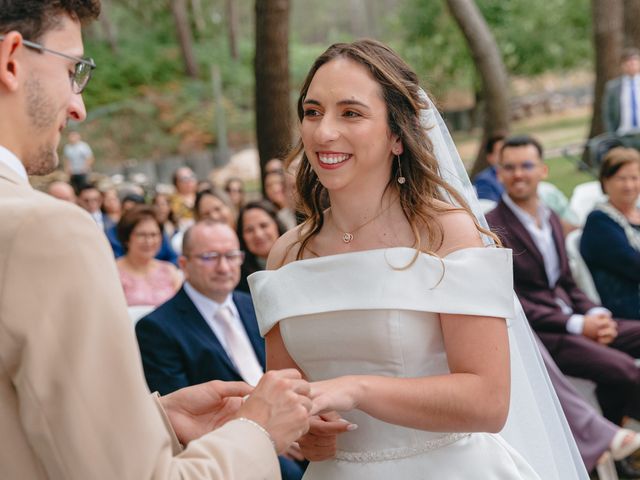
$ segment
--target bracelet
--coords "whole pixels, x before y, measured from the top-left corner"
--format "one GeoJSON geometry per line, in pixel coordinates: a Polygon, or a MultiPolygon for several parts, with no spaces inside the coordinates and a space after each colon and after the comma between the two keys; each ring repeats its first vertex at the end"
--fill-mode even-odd
{"type": "Polygon", "coordinates": [[[273,439],[269,433],[266,429],[256,422],[245,417],[240,417],[235,420],[238,420],[252,425],[259,429],[268,438],[277,454],[277,450],[276,445],[273,439]]]}

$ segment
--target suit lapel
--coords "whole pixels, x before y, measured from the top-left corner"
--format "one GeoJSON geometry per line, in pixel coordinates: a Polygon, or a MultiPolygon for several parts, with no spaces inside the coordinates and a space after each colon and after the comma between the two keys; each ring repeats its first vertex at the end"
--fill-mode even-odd
{"type": "Polygon", "coordinates": [[[235,305],[237,309],[244,327],[258,359],[263,369],[266,370],[265,353],[265,349],[264,342],[260,335],[254,309],[250,298],[242,296],[235,291],[232,296],[235,305]]]}
{"type": "Polygon", "coordinates": [[[566,254],[565,242],[561,223],[558,217],[552,212],[550,218],[550,222],[554,241],[558,255],[558,259],[561,272],[561,275],[565,275],[568,271],[568,258],[566,254]]]}
{"type": "Polygon", "coordinates": [[[225,365],[239,376],[240,375],[218,338],[185,291],[183,286],[176,296],[176,308],[182,321],[191,325],[202,338],[206,338],[210,343],[213,349],[225,365]]]}
{"type": "Polygon", "coordinates": [[[498,207],[501,208],[504,219],[504,227],[510,230],[511,235],[518,238],[527,250],[534,258],[537,264],[544,265],[544,260],[541,253],[535,244],[535,243],[529,233],[524,226],[502,199],[498,207]]]}

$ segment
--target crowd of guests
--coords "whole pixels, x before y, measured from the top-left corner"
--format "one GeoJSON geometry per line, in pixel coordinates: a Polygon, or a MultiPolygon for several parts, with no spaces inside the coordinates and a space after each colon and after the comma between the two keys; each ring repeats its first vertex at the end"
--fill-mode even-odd
{"type": "MultiPolygon", "coordinates": [[[[243,180],[231,177],[221,186],[199,180],[189,167],[180,167],[173,174],[173,193],[163,189],[150,193],[138,188],[119,191],[111,185],[102,186],[86,182],[74,188],[68,183],[56,181],[49,186],[48,193],[66,201],[75,202],[89,213],[110,243],[126,300],[130,310],[143,313],[135,324],[146,380],[150,389],[166,395],[179,389],[211,380],[243,381],[255,386],[265,372],[265,343],[259,334],[247,279],[252,273],[265,268],[268,255],[276,240],[288,229],[296,225],[291,187],[280,160],[274,158],[266,166],[264,198],[249,199],[243,180]]],[[[300,480],[306,465],[298,444],[294,444],[278,459],[284,480],[300,480]]]]}
{"type": "Polygon", "coordinates": [[[489,166],[473,180],[478,196],[489,203],[487,221],[506,247],[513,250],[514,286],[527,318],[538,339],[541,352],[557,394],[586,465],[590,469],[595,468],[604,452],[612,452],[620,478],[638,478],[640,469],[629,457],[640,445],[639,435],[621,427],[627,418],[640,418],[640,373],[635,360],[640,357],[640,225],[640,152],[630,148],[616,147],[607,153],[601,166],[600,181],[606,200],[596,205],[583,226],[572,221],[565,196],[562,202],[545,183],[550,168],[544,161],[542,145],[532,137],[498,135],[490,139],[487,148],[489,166]],[[581,233],[580,252],[590,271],[602,302],[595,303],[577,287],[569,263],[564,237],[573,229],[581,233]],[[603,418],[584,403],[565,375],[593,380],[603,418]]]}

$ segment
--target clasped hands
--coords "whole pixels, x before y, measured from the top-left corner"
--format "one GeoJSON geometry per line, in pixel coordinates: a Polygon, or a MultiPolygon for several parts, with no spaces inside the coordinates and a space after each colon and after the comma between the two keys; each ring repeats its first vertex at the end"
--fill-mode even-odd
{"type": "Polygon", "coordinates": [[[617,336],[617,325],[608,312],[601,311],[596,313],[586,314],[584,318],[583,335],[602,344],[607,345],[613,341],[617,336]]]}
{"type": "Polygon", "coordinates": [[[236,418],[244,417],[259,424],[269,433],[278,453],[290,453],[294,458],[299,457],[290,446],[297,440],[305,457],[311,460],[323,460],[335,455],[336,435],[357,428],[331,410],[350,410],[356,405],[349,405],[348,395],[341,394],[344,378],[309,384],[296,369],[268,371],[255,388],[243,382],[212,381],[184,388],[159,398],[180,442],[184,445],[236,418]]]}

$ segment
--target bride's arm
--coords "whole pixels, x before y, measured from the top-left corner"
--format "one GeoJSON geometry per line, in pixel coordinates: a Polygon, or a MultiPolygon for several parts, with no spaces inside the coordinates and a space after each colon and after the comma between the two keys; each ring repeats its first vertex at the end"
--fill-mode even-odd
{"type": "MultiPolygon", "coordinates": [[[[445,314],[441,314],[440,318],[450,374],[419,378],[399,378],[375,376],[349,376],[312,384],[312,396],[314,400],[314,411],[331,410],[344,411],[356,408],[384,421],[415,428],[436,431],[500,431],[506,420],[509,405],[510,385],[509,349],[506,322],[500,318],[445,314]]],[[[451,212],[440,218],[445,238],[437,253],[442,256],[461,248],[483,246],[474,224],[466,213],[451,212]]]]}
{"type": "Polygon", "coordinates": [[[506,327],[504,319],[455,315],[441,315],[444,342],[451,374],[418,378],[399,378],[375,376],[347,376],[312,384],[312,397],[314,401],[314,412],[326,409],[344,411],[356,408],[386,422],[430,431],[485,431],[496,432],[501,430],[506,420],[509,404],[510,380],[509,355],[506,327]]]}
{"type": "MultiPolygon", "coordinates": [[[[322,415],[313,415],[310,419],[310,427],[308,432],[297,440],[304,455],[308,460],[317,461],[325,460],[335,456],[337,435],[354,428],[350,423],[342,419],[334,412],[330,411],[322,415]]],[[[278,323],[265,335],[266,351],[266,362],[267,370],[274,370],[290,368],[296,368],[306,380],[305,375],[288,353],[281,336],[279,325],[278,323]]],[[[288,246],[293,240],[289,231],[278,240],[270,253],[267,263],[267,269],[272,270],[280,267],[289,261],[293,261],[291,250],[288,246]]]]}

